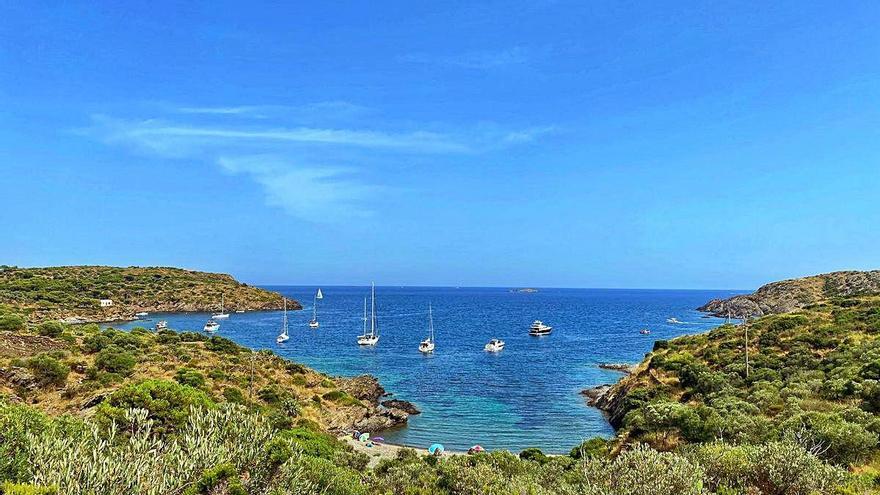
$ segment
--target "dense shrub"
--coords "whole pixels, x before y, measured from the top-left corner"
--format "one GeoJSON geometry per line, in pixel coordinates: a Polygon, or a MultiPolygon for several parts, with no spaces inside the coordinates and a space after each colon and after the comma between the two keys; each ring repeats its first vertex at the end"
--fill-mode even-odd
{"type": "Polygon", "coordinates": [[[236,354],[243,349],[230,339],[218,336],[213,336],[205,342],[206,349],[223,354],[236,354]]]}
{"type": "Polygon", "coordinates": [[[38,327],[38,333],[44,336],[56,338],[60,336],[64,332],[64,327],[61,323],[52,321],[42,323],[38,327]]]}
{"type": "Polygon", "coordinates": [[[26,322],[25,318],[17,314],[5,313],[0,313],[0,331],[23,331],[26,327],[26,322]]]}
{"type": "Polygon", "coordinates": [[[33,358],[27,359],[27,366],[33,374],[40,386],[59,386],[64,384],[70,371],[69,366],[46,354],[42,354],[33,358]]]}
{"type": "Polygon", "coordinates": [[[103,349],[98,353],[95,359],[95,365],[98,369],[123,376],[127,376],[132,373],[137,361],[132,354],[115,346],[111,346],[103,349]]]}
{"type": "Polygon", "coordinates": [[[174,380],[183,385],[186,385],[197,388],[202,388],[205,384],[205,377],[199,372],[190,368],[183,367],[176,370],[174,380]]]}
{"type": "Polygon", "coordinates": [[[206,408],[213,407],[214,403],[203,391],[173,382],[161,380],[147,380],[125,386],[114,392],[99,408],[99,414],[105,421],[112,420],[123,423],[125,410],[131,408],[137,408],[147,410],[150,418],[156,421],[156,430],[161,432],[172,431],[183,426],[190,414],[191,408],[196,407],[206,408]]]}

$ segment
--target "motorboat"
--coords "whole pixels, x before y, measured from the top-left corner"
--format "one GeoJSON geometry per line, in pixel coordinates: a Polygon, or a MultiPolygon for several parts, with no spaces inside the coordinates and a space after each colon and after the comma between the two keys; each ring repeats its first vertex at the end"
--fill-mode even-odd
{"type": "Polygon", "coordinates": [[[158,331],[167,329],[167,321],[163,320],[162,320],[155,324],[155,329],[158,333],[158,331]]]}
{"type": "Polygon", "coordinates": [[[204,326],[203,330],[208,333],[213,333],[216,331],[220,328],[220,324],[212,319],[209,319],[204,326]]]}
{"type": "Polygon", "coordinates": [[[142,318],[147,316],[150,314],[147,312],[138,312],[134,315],[138,317],[138,318],[142,318]]]}
{"type": "Polygon", "coordinates": [[[533,336],[541,336],[550,334],[552,330],[552,327],[545,324],[539,320],[535,320],[529,329],[529,334],[533,336]]]}
{"type": "Polygon", "coordinates": [[[428,338],[423,341],[419,345],[419,351],[425,354],[428,354],[433,352],[435,348],[434,335],[434,331],[431,305],[429,303],[429,326],[430,334],[428,338]]]}
{"type": "Polygon", "coordinates": [[[666,319],[666,322],[672,324],[680,324],[683,323],[676,318],[672,317],[666,319]]]}
{"type": "Polygon", "coordinates": [[[485,345],[484,350],[488,352],[499,352],[504,349],[505,343],[503,340],[498,339],[492,339],[485,345]]]}
{"type": "Polygon", "coordinates": [[[640,334],[644,335],[648,335],[652,332],[648,329],[643,329],[639,331],[640,334]]]}

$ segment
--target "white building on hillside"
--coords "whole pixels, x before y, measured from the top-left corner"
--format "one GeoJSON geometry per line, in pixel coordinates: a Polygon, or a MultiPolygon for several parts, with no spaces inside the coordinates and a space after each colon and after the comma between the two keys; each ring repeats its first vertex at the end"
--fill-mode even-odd
{"type": "Polygon", "coordinates": [[[103,307],[109,307],[113,305],[113,301],[110,299],[101,299],[100,302],[100,306],[103,307]]]}

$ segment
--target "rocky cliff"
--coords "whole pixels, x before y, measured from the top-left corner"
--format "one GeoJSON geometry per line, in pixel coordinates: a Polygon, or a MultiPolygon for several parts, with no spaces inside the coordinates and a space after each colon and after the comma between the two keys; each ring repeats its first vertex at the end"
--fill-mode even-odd
{"type": "Polygon", "coordinates": [[[697,309],[722,317],[730,316],[735,318],[750,317],[758,317],[771,314],[786,313],[828,300],[834,297],[845,297],[880,294],[880,270],[872,271],[842,271],[771,283],[761,287],[752,294],[740,295],[727,299],[715,299],[697,309]]]}

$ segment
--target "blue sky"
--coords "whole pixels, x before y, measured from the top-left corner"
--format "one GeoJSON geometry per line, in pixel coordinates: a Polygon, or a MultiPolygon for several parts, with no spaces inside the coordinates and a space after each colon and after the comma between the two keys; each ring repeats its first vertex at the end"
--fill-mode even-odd
{"type": "Polygon", "coordinates": [[[89,3],[0,2],[0,263],[28,266],[67,264],[170,265],[230,273],[251,283],[459,285],[680,288],[750,288],[777,279],[835,270],[880,268],[880,29],[880,4],[873,2],[701,2],[382,2],[317,2],[283,6],[261,2],[95,6],[89,3]]]}

